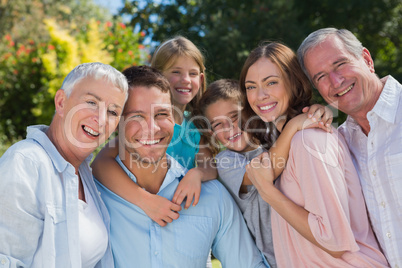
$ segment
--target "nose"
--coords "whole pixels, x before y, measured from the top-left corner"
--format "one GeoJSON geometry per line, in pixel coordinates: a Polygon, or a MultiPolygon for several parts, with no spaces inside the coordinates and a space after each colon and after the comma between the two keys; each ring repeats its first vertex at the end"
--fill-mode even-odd
{"type": "Polygon", "coordinates": [[[97,110],[97,114],[94,119],[98,124],[100,128],[106,125],[107,115],[107,108],[104,102],[101,102],[99,105],[99,109],[97,110]]]}
{"type": "Polygon", "coordinates": [[[333,71],[329,73],[329,75],[330,81],[334,88],[337,88],[341,86],[343,81],[344,81],[344,80],[343,76],[338,73],[338,72],[333,71]]]}
{"type": "Polygon", "coordinates": [[[257,96],[259,100],[262,100],[266,98],[269,98],[269,95],[268,90],[267,90],[262,87],[258,87],[257,90],[257,96]]]}
{"type": "Polygon", "coordinates": [[[145,131],[144,132],[145,136],[148,136],[145,138],[154,138],[155,134],[159,131],[160,131],[160,127],[157,121],[153,118],[150,119],[145,121],[147,125],[143,129],[147,130],[145,131]]]}
{"type": "Polygon", "coordinates": [[[185,82],[190,83],[191,82],[189,73],[185,72],[184,72],[182,76],[182,81],[185,82]]]}

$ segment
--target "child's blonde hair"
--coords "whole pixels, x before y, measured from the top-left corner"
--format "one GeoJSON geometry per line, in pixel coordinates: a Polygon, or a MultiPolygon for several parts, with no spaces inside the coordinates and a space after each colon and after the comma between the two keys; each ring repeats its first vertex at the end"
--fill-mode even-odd
{"type": "Polygon", "coordinates": [[[200,50],[189,40],[182,36],[177,36],[164,42],[156,49],[152,57],[151,62],[151,66],[163,72],[170,68],[175,62],[178,58],[182,56],[189,57],[195,60],[199,67],[201,72],[204,76],[200,89],[197,94],[192,100],[186,107],[186,110],[193,112],[195,106],[203,94],[206,90],[206,78],[204,62],[204,57],[200,50]]]}

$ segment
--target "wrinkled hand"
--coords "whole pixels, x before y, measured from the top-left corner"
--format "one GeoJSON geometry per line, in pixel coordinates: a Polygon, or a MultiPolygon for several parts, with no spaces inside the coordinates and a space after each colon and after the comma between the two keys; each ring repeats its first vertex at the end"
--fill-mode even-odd
{"type": "Polygon", "coordinates": [[[307,114],[308,118],[309,118],[323,127],[321,128],[325,130],[324,127],[329,128],[330,128],[331,124],[333,120],[333,114],[332,110],[325,106],[318,104],[314,104],[309,107],[307,107],[303,108],[302,112],[307,114]]]}
{"type": "Polygon", "coordinates": [[[174,203],[163,197],[156,195],[150,194],[144,205],[144,212],[153,220],[163,227],[175,220],[179,218],[179,212],[181,210],[181,206],[174,203]]]}
{"type": "Polygon", "coordinates": [[[272,167],[271,161],[268,153],[265,152],[252,159],[249,164],[246,165],[246,170],[248,177],[253,184],[257,189],[259,193],[273,186],[273,183],[275,179],[274,173],[272,167]]]}
{"type": "Polygon", "coordinates": [[[190,169],[182,179],[179,184],[173,197],[172,202],[178,205],[180,205],[186,198],[185,209],[189,208],[194,198],[193,206],[197,205],[199,201],[201,189],[202,173],[195,168],[192,169],[190,169]]]}

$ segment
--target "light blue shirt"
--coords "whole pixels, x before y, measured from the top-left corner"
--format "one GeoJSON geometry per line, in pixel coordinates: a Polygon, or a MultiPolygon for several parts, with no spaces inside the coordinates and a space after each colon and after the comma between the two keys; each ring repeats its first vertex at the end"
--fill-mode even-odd
{"type": "MultiPolygon", "coordinates": [[[[78,197],[78,179],[73,166],[62,157],[45,133],[48,127],[43,125],[27,127],[27,139],[19,142],[10,147],[0,159],[0,267],[70,267],[77,268],[81,267],[81,255],[79,238],[78,197]]],[[[81,164],[79,171],[83,182],[87,187],[103,220],[108,228],[110,222],[106,207],[100,198],[94,182],[89,164],[92,155],[81,164]]],[[[113,267],[113,260],[109,244],[106,254],[96,266],[108,268],[113,267]]]]}
{"type": "MultiPolygon", "coordinates": [[[[199,203],[195,206],[186,210],[183,208],[180,212],[180,217],[164,227],[160,226],[146,215],[143,210],[115,194],[96,181],[98,188],[111,216],[111,243],[116,267],[146,267],[159,268],[178,267],[205,268],[208,255],[211,248],[215,257],[220,260],[223,266],[232,268],[265,267],[262,256],[251,237],[240,211],[227,191],[218,180],[203,183],[199,203]]],[[[174,158],[168,156],[170,167],[157,195],[159,195],[171,200],[180,180],[184,175],[186,171],[174,158]]],[[[135,176],[124,166],[119,157],[115,157],[117,161],[133,181],[137,182],[135,176]]]]}
{"type": "Polygon", "coordinates": [[[198,153],[201,136],[198,130],[191,119],[191,116],[189,112],[185,111],[183,117],[183,121],[181,125],[175,123],[173,136],[171,141],[167,149],[166,153],[171,156],[184,167],[189,170],[195,167],[195,162],[196,154],[198,153]]]}

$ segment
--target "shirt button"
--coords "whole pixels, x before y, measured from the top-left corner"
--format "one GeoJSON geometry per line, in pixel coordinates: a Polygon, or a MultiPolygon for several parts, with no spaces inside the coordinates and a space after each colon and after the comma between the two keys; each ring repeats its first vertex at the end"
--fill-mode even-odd
{"type": "Polygon", "coordinates": [[[1,260],[1,264],[4,265],[5,265],[7,261],[5,260],[7,259],[3,258],[1,260]]]}
{"type": "Polygon", "coordinates": [[[154,252],[155,256],[158,255],[158,252],[156,251],[154,252]]]}
{"type": "Polygon", "coordinates": [[[382,203],[381,201],[381,205],[384,209],[385,207],[385,202],[383,201],[382,203]]]}
{"type": "Polygon", "coordinates": [[[374,169],[372,172],[373,176],[376,176],[376,171],[374,169]]]}
{"type": "Polygon", "coordinates": [[[387,232],[386,235],[388,238],[391,238],[391,233],[389,232],[387,232]]]}

